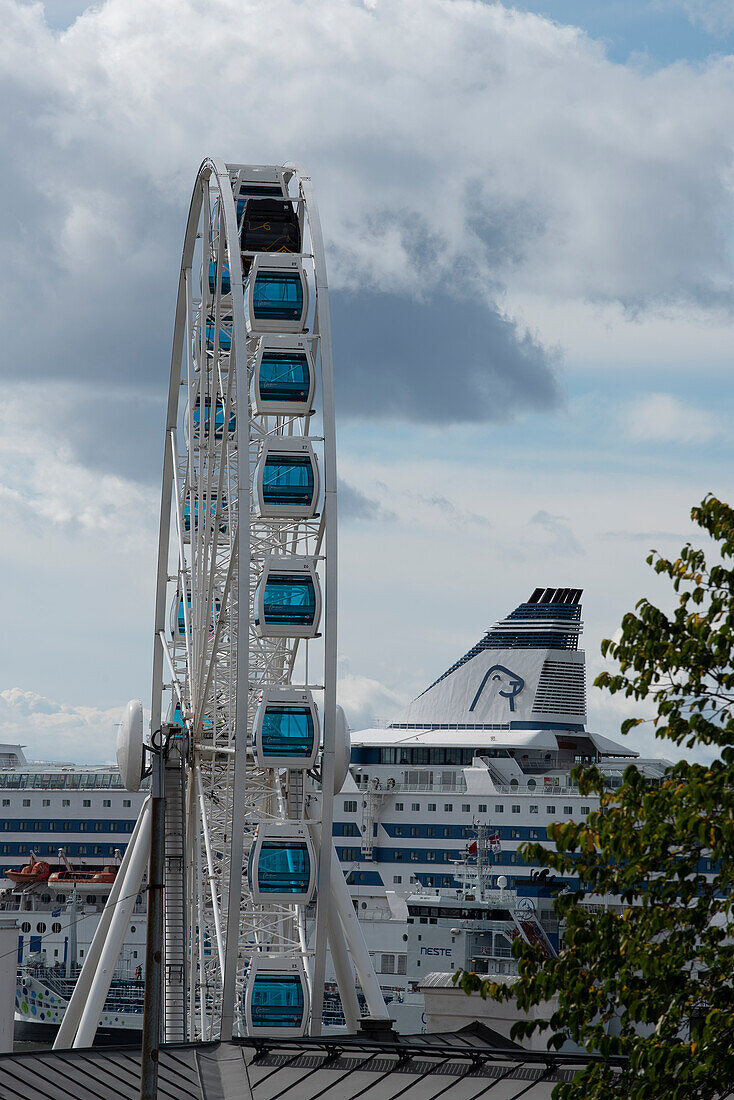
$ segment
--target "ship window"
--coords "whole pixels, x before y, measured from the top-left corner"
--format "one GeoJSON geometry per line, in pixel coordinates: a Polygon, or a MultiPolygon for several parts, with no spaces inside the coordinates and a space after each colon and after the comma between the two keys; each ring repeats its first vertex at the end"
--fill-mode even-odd
{"type": "Polygon", "coordinates": [[[129,799],[123,799],[122,804],[124,809],[125,808],[130,808],[131,806],[131,800],[129,799]]]}
{"type": "Polygon", "coordinates": [[[433,850],[426,850],[426,861],[435,861],[436,857],[436,852],[433,850]]]}
{"type": "Polygon", "coordinates": [[[450,837],[451,835],[451,827],[444,827],[443,830],[443,836],[446,837],[450,837]]]}
{"type": "Polygon", "coordinates": [[[29,933],[31,929],[31,927],[30,923],[26,921],[21,924],[21,931],[25,933],[29,933]]]}
{"type": "Polygon", "coordinates": [[[530,829],[529,832],[529,838],[532,839],[538,839],[539,834],[537,829],[530,829]]]}
{"type": "Polygon", "coordinates": [[[343,804],[345,812],[357,812],[357,802],[353,800],[345,800],[343,804]]]}
{"type": "Polygon", "coordinates": [[[293,353],[286,355],[273,352],[264,352],[261,360],[259,374],[259,394],[261,400],[302,403],[307,400],[310,389],[310,374],[308,361],[305,353],[293,353]]]}
{"type": "Polygon", "coordinates": [[[297,321],[302,317],[304,303],[303,288],[299,272],[275,270],[261,271],[257,274],[253,294],[253,307],[254,315],[257,320],[288,320],[297,321]]]}
{"type": "Polygon", "coordinates": [[[537,785],[535,780],[531,778],[530,780],[529,778],[527,785],[528,789],[532,791],[535,790],[536,786],[537,785]]]}
{"type": "Polygon", "coordinates": [[[549,814],[554,814],[556,813],[556,809],[555,805],[548,804],[547,806],[546,804],[546,813],[549,814]]]}
{"type": "Polygon", "coordinates": [[[462,804],[462,811],[463,813],[467,813],[471,812],[471,808],[470,804],[462,804]]]}
{"type": "Polygon", "coordinates": [[[519,814],[521,811],[521,805],[517,804],[513,804],[512,807],[512,813],[515,814],[519,814]]]}
{"type": "Polygon", "coordinates": [[[436,833],[435,827],[431,826],[427,827],[427,836],[430,837],[435,837],[436,833]]]}
{"type": "Polygon", "coordinates": [[[52,925],[51,929],[53,933],[59,933],[61,930],[61,924],[58,922],[54,922],[52,925]]]}
{"type": "Polygon", "coordinates": [[[62,802],[62,807],[70,807],[70,800],[68,799],[63,799],[62,802]]]}
{"type": "Polygon", "coordinates": [[[431,812],[435,812],[436,810],[436,804],[434,803],[429,803],[427,807],[428,811],[431,812]]]}
{"type": "MultiPolygon", "coordinates": [[[[261,748],[264,756],[310,757],[313,750],[314,738],[314,724],[311,709],[307,706],[289,706],[267,705],[263,717],[261,735],[261,748]]],[[[345,802],[345,809],[351,804],[356,812],[356,802],[350,803],[345,802]]]]}
{"type": "Polygon", "coordinates": [[[89,799],[84,799],[82,805],[86,808],[91,807],[91,800],[89,799]]]}
{"type": "Polygon", "coordinates": [[[495,804],[494,811],[496,813],[502,813],[504,812],[504,808],[503,804],[495,804]]]}
{"type": "Polygon", "coordinates": [[[402,826],[395,826],[394,831],[395,836],[400,836],[401,838],[404,834],[404,831],[402,826]]]}
{"type": "Polygon", "coordinates": [[[481,813],[486,813],[487,811],[487,804],[479,804],[478,807],[478,812],[481,813]]]}
{"type": "Polygon", "coordinates": [[[529,806],[529,810],[530,814],[537,814],[539,808],[537,804],[532,804],[529,806]]]}
{"type": "Polygon", "coordinates": [[[270,573],[266,581],[263,602],[265,623],[280,623],[304,625],[312,625],[315,619],[316,599],[313,579],[307,574],[270,573]]]}
{"type": "Polygon", "coordinates": [[[412,802],[411,807],[412,812],[419,812],[420,810],[420,804],[418,803],[413,803],[412,802]]]}
{"type": "Polygon", "coordinates": [[[43,799],[42,802],[43,807],[50,807],[50,799],[43,799]]]}
{"type": "Polygon", "coordinates": [[[403,811],[405,805],[401,802],[396,802],[394,807],[395,811],[403,811]]]}
{"type": "Polygon", "coordinates": [[[46,930],[46,926],[45,922],[38,922],[36,926],[36,928],[37,932],[44,933],[46,930]]]}
{"type": "Polygon", "coordinates": [[[393,856],[395,861],[403,861],[403,852],[399,849],[395,849],[393,856]]]}
{"type": "Polygon", "coordinates": [[[421,834],[419,828],[414,826],[415,827],[411,827],[410,831],[410,835],[413,837],[417,837],[421,834]]]}
{"type": "Polygon", "coordinates": [[[411,850],[410,857],[411,861],[418,861],[420,857],[420,852],[415,850],[411,850]]]}
{"type": "Polygon", "coordinates": [[[10,799],[3,799],[2,802],[3,807],[8,806],[10,806],[11,802],[10,799]]]}
{"type": "Polygon", "coordinates": [[[31,799],[23,799],[23,807],[30,807],[31,803],[31,799]]]}
{"type": "Polygon", "coordinates": [[[396,876],[393,876],[393,883],[396,884],[401,884],[402,880],[402,876],[398,875],[394,875],[396,876]]]}
{"type": "Polygon", "coordinates": [[[251,1003],[252,1027],[272,1028],[277,1027],[288,1027],[301,1028],[304,1005],[304,995],[300,977],[296,975],[281,975],[259,974],[254,978],[251,1003]]]}
{"type": "Polygon", "coordinates": [[[573,807],[570,805],[565,805],[563,811],[565,815],[572,815],[573,811],[573,807]]]}
{"type": "Polygon", "coordinates": [[[588,806],[582,806],[581,809],[581,814],[584,815],[588,815],[590,811],[590,807],[588,806]]]}

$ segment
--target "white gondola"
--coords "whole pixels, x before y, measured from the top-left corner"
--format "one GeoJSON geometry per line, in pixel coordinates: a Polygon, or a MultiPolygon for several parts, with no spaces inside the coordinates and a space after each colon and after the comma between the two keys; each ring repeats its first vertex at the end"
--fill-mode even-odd
{"type": "Polygon", "coordinates": [[[258,825],[248,861],[248,883],[254,904],[308,905],[313,897],[317,870],[314,846],[307,826],[302,822],[292,821],[262,823],[258,825]]]}
{"type": "Polygon", "coordinates": [[[253,957],[248,968],[244,993],[244,1013],[248,1035],[256,1035],[261,1033],[276,1036],[298,1036],[305,1032],[310,1006],[308,984],[302,959],[286,956],[257,954],[253,957]]]}
{"type": "Polygon", "coordinates": [[[277,332],[303,333],[308,314],[309,298],[308,282],[300,258],[287,254],[258,253],[254,258],[246,284],[245,299],[245,316],[248,332],[254,333],[277,332]]]}
{"type": "Polygon", "coordinates": [[[267,559],[255,592],[253,627],[259,637],[273,637],[312,638],[317,636],[322,608],[321,589],[313,558],[296,556],[282,557],[271,555],[267,559]]]}
{"type": "Polygon", "coordinates": [[[319,752],[320,742],[320,727],[317,709],[311,691],[286,687],[265,689],[253,723],[253,747],[257,763],[264,768],[308,769],[313,767],[319,752]]]}
{"type": "Polygon", "coordinates": [[[271,335],[259,338],[252,368],[252,405],[256,415],[279,415],[292,416],[309,414],[313,406],[316,376],[310,340],[304,337],[271,335]]]}
{"type": "Polygon", "coordinates": [[[264,517],[289,517],[310,518],[316,514],[319,499],[320,483],[318,464],[311,441],[302,436],[284,436],[267,439],[263,445],[255,474],[255,489],[259,514],[264,517]]]}

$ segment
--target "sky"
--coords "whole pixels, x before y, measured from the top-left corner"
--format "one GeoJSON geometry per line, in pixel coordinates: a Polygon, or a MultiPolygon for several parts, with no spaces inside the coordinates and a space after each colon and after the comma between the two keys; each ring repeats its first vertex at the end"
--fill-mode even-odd
{"type": "MultiPolygon", "coordinates": [[[[734,1],[725,0],[559,0],[519,5],[447,0],[111,0],[89,6],[70,0],[0,0],[0,152],[4,168],[0,182],[0,293],[6,329],[0,352],[0,569],[3,615],[0,637],[0,739],[26,744],[29,758],[104,761],[114,756],[115,724],[128,697],[150,698],[154,577],[165,400],[180,250],[189,197],[200,161],[209,154],[239,163],[303,162],[314,180],[325,232],[333,318],[341,489],[339,695],[354,729],[390,718],[538,586],[582,587],[590,682],[602,666],[599,646],[642,595],[666,605],[668,589],[644,562],[651,547],[672,556],[693,536],[689,509],[709,491],[731,501],[734,303],[734,1]]],[[[613,738],[632,704],[589,687],[589,726],[613,738]]],[[[656,740],[649,721],[630,736],[641,753],[675,755],[656,740]]]]}

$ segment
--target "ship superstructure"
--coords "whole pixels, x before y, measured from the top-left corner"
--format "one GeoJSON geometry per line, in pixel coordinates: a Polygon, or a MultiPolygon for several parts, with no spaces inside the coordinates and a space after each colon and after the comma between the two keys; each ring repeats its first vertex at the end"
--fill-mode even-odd
{"type": "MultiPolygon", "coordinates": [[[[458,875],[468,849],[481,833],[492,839],[486,849],[487,885],[496,887],[501,877],[507,889],[524,892],[539,868],[523,859],[518,849],[526,841],[547,842],[547,826],[554,821],[581,820],[599,806],[596,797],[582,795],[570,775],[577,764],[594,764],[604,773],[609,789],[620,785],[625,768],[633,761],[652,783],[660,780],[669,764],[661,759],[642,759],[634,749],[589,730],[586,724],[585,653],[578,647],[582,629],[580,589],[536,588],[528,600],[488,630],[480,640],[386,726],[352,733],[352,756],[348,779],[335,802],[334,841],[386,996],[399,1000],[419,975],[409,973],[407,897],[419,890],[453,894],[461,885],[458,875]]],[[[554,888],[578,888],[578,879],[558,877],[554,888]]]]}

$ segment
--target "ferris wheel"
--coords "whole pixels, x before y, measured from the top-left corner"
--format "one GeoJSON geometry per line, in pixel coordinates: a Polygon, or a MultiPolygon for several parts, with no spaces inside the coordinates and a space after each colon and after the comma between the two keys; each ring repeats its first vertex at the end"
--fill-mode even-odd
{"type": "MultiPolygon", "coordinates": [[[[166,748],[162,1034],[169,1041],[320,1032],[327,950],[331,954],[347,1025],[355,1030],[359,1017],[354,970],[372,1016],[388,1015],[332,842],[332,803],[348,768],[350,735],[336,702],[336,458],[328,286],[320,224],[310,178],[296,166],[247,166],[206,159],[199,169],[189,210],[178,287],[167,412],[157,574],[151,731],[166,748]]],[[[125,728],[142,730],[142,710],[130,703],[125,728]]],[[[138,844],[146,844],[143,807],[138,844]]],[[[139,772],[133,751],[130,784],[139,772]]]]}

